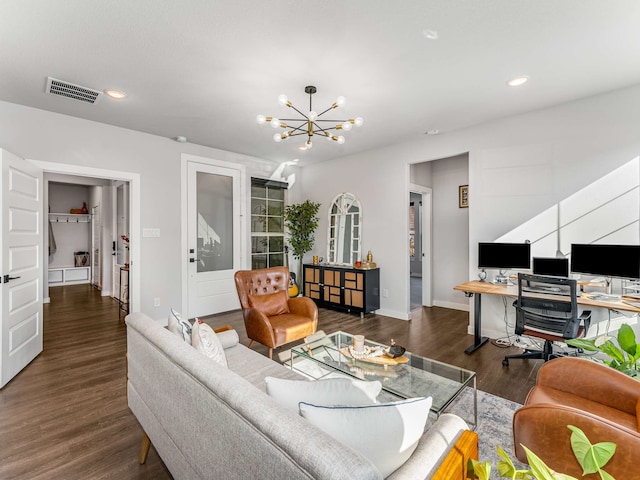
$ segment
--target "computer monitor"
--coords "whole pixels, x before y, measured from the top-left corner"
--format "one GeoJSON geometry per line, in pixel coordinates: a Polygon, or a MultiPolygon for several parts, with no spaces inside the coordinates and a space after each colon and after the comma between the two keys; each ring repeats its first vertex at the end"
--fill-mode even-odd
{"type": "Polygon", "coordinates": [[[569,277],[569,258],[545,257],[533,257],[533,274],[558,277],[569,277]]]}
{"type": "Polygon", "coordinates": [[[571,249],[571,272],[587,274],[599,276],[625,278],[626,279],[640,279],[640,245],[589,244],[572,244],[571,249]]]}
{"type": "Polygon", "coordinates": [[[499,269],[501,274],[496,277],[496,283],[508,283],[508,279],[505,274],[507,269],[529,269],[531,265],[530,243],[510,243],[488,242],[482,242],[478,244],[478,268],[485,269],[499,269]]]}

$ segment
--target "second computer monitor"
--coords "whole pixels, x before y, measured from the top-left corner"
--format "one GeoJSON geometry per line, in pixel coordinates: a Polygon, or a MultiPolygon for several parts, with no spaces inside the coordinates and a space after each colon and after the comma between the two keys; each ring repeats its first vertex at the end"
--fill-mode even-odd
{"type": "Polygon", "coordinates": [[[615,277],[629,279],[640,279],[640,246],[636,245],[594,244],[572,244],[571,249],[571,271],[575,273],[580,273],[608,277],[615,277]]]}
{"type": "Polygon", "coordinates": [[[533,274],[558,277],[569,277],[569,262],[568,258],[544,257],[533,257],[533,274]]]}

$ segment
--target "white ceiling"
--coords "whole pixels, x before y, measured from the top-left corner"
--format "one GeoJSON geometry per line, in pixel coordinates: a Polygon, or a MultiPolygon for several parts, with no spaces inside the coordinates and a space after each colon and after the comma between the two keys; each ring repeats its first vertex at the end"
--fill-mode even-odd
{"type": "Polygon", "coordinates": [[[640,83],[640,0],[329,0],[313,1],[301,0],[1,0],[0,5],[0,99],[172,138],[183,134],[190,142],[281,162],[299,158],[302,165],[419,138],[430,129],[439,129],[443,134],[480,123],[640,83]],[[287,118],[292,113],[277,103],[278,94],[285,93],[295,105],[306,111],[305,84],[318,86],[313,109],[328,107],[340,94],[348,98],[345,108],[331,113],[333,118],[365,117],[364,127],[347,132],[344,146],[317,140],[311,150],[300,153],[301,136],[275,144],[272,127],[255,124],[257,113],[287,118]],[[118,102],[105,97],[94,105],[45,94],[47,75],[98,90],[113,88],[125,91],[129,97],[118,102]],[[518,88],[507,87],[505,81],[516,75],[530,75],[530,83],[518,88]],[[438,40],[427,39],[424,30],[438,31],[438,40]]]}

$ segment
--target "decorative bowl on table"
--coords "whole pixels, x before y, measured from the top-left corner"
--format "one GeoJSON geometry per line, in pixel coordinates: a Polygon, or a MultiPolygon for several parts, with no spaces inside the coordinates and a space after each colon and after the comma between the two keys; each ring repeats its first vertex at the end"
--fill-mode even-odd
{"type": "Polygon", "coordinates": [[[401,356],[406,352],[405,348],[396,344],[394,339],[391,339],[391,343],[389,347],[385,350],[386,355],[392,358],[396,358],[401,356]]]}

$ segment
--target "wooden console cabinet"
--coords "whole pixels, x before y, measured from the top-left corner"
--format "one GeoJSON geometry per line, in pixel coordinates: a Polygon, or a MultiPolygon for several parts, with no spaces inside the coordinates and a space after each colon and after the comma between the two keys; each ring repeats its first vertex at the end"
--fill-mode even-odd
{"type": "Polygon", "coordinates": [[[320,306],[343,309],[352,312],[358,312],[362,315],[372,312],[380,308],[380,272],[378,268],[367,270],[325,265],[303,264],[303,294],[311,298],[320,306]]]}

